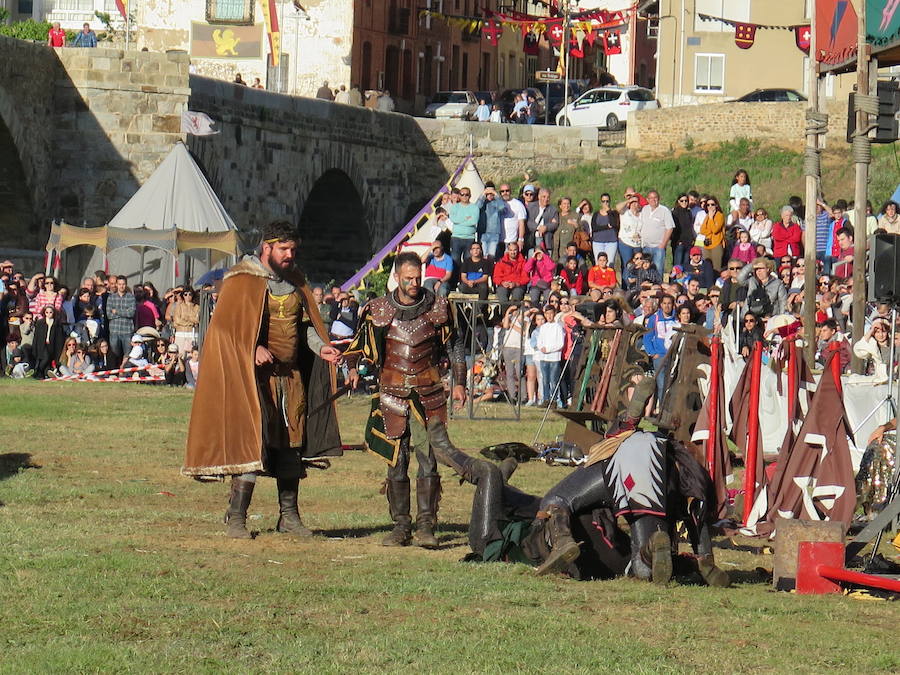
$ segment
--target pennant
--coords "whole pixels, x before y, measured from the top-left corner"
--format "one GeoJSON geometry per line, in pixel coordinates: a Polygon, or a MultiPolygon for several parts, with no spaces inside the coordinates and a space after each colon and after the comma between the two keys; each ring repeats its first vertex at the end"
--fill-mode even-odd
{"type": "Polygon", "coordinates": [[[128,9],[128,0],[115,0],[116,7],[122,16],[127,22],[128,19],[127,11],[128,9]]]}
{"type": "Polygon", "coordinates": [[[545,35],[546,35],[547,39],[552,46],[557,47],[561,46],[563,37],[565,32],[561,20],[555,20],[546,22],[547,28],[545,35]]]}
{"type": "Polygon", "coordinates": [[[605,56],[622,54],[621,39],[621,31],[619,30],[605,31],[603,35],[604,50],[605,56]]]}
{"type": "Polygon", "coordinates": [[[584,39],[585,39],[592,48],[597,37],[597,32],[593,30],[586,31],[584,39]]]}
{"type": "Polygon", "coordinates": [[[811,38],[811,26],[807,25],[803,26],[794,26],[796,46],[802,51],[808,55],[810,50],[811,38]]]}
{"type": "Polygon", "coordinates": [[[584,57],[584,52],[574,34],[570,37],[569,48],[569,52],[572,57],[580,59],[584,57]]]}
{"type": "Polygon", "coordinates": [[[502,27],[497,21],[492,19],[483,26],[482,30],[482,34],[488,43],[493,46],[497,46],[502,33],[502,27]]]}
{"type": "Polygon", "coordinates": [[[188,134],[200,136],[213,135],[221,132],[212,129],[212,125],[216,123],[207,114],[188,110],[182,114],[181,127],[181,132],[188,134]]]}
{"type": "Polygon", "coordinates": [[[523,52],[527,55],[539,55],[538,37],[533,33],[528,33],[524,36],[523,43],[523,52]]]}
{"type": "Polygon", "coordinates": [[[739,23],[735,23],[735,43],[738,48],[744,49],[748,49],[753,46],[757,25],[753,24],[739,23]]]}
{"type": "Polygon", "coordinates": [[[271,56],[271,65],[274,67],[279,67],[281,47],[281,36],[279,27],[277,10],[275,0],[260,0],[260,4],[263,14],[269,39],[271,56]]]}

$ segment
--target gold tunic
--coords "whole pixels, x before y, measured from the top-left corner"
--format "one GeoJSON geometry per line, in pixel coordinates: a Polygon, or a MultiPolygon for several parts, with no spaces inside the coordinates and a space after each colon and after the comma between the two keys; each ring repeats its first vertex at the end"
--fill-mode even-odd
{"type": "Polygon", "coordinates": [[[298,293],[294,292],[284,295],[275,295],[268,291],[264,324],[265,331],[260,342],[273,354],[275,364],[261,367],[257,370],[263,394],[266,429],[264,435],[267,447],[272,449],[301,447],[304,439],[306,404],[306,396],[297,361],[298,350],[301,346],[299,337],[303,318],[303,306],[298,293]]]}

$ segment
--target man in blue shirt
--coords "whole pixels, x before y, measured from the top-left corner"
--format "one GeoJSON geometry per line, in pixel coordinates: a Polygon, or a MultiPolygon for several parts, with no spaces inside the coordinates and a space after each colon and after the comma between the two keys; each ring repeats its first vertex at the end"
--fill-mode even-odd
{"type": "Polygon", "coordinates": [[[82,32],[78,33],[73,42],[73,47],[92,48],[97,48],[98,42],[96,35],[93,30],[91,30],[89,23],[84,23],[82,32]]]}
{"type": "Polygon", "coordinates": [[[495,186],[491,181],[485,184],[483,195],[479,200],[480,216],[478,230],[484,256],[493,261],[498,257],[498,247],[501,243],[504,231],[503,227],[507,207],[505,202],[498,198],[495,186]]]}
{"type": "Polygon", "coordinates": [[[677,322],[674,310],[674,298],[670,295],[662,295],[659,304],[659,310],[649,317],[645,324],[647,331],[643,337],[645,351],[653,359],[653,367],[657,374],[657,400],[662,399],[665,376],[661,370],[661,366],[672,340],[677,322]]]}

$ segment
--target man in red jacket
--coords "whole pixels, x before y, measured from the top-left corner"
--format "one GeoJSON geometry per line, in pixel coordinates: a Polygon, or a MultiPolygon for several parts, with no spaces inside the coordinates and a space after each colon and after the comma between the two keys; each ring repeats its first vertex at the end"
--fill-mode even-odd
{"type": "Polygon", "coordinates": [[[525,271],[525,261],[520,254],[519,247],[515,241],[507,244],[505,255],[494,265],[493,279],[498,301],[503,302],[512,301],[520,301],[524,298],[528,277],[525,271]]]}

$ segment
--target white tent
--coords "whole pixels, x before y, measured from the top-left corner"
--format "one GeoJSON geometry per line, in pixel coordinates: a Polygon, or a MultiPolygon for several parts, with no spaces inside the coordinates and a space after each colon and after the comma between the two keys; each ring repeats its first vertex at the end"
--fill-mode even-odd
{"type": "MultiPolygon", "coordinates": [[[[105,251],[110,272],[128,275],[131,282],[152,281],[160,290],[174,284],[178,276],[197,278],[211,267],[237,253],[238,239],[235,225],[184,144],[179,142],[145,183],[111,220],[105,229],[105,247],[95,253],[85,272],[101,268],[105,251]]],[[[70,241],[64,237],[63,245],[54,247],[58,251],[80,243],[95,244],[97,228],[87,228],[84,232],[94,231],[93,241],[70,241]]],[[[77,233],[81,228],[70,228],[70,233],[77,233]]],[[[48,250],[54,243],[52,234],[48,250]]]]}

